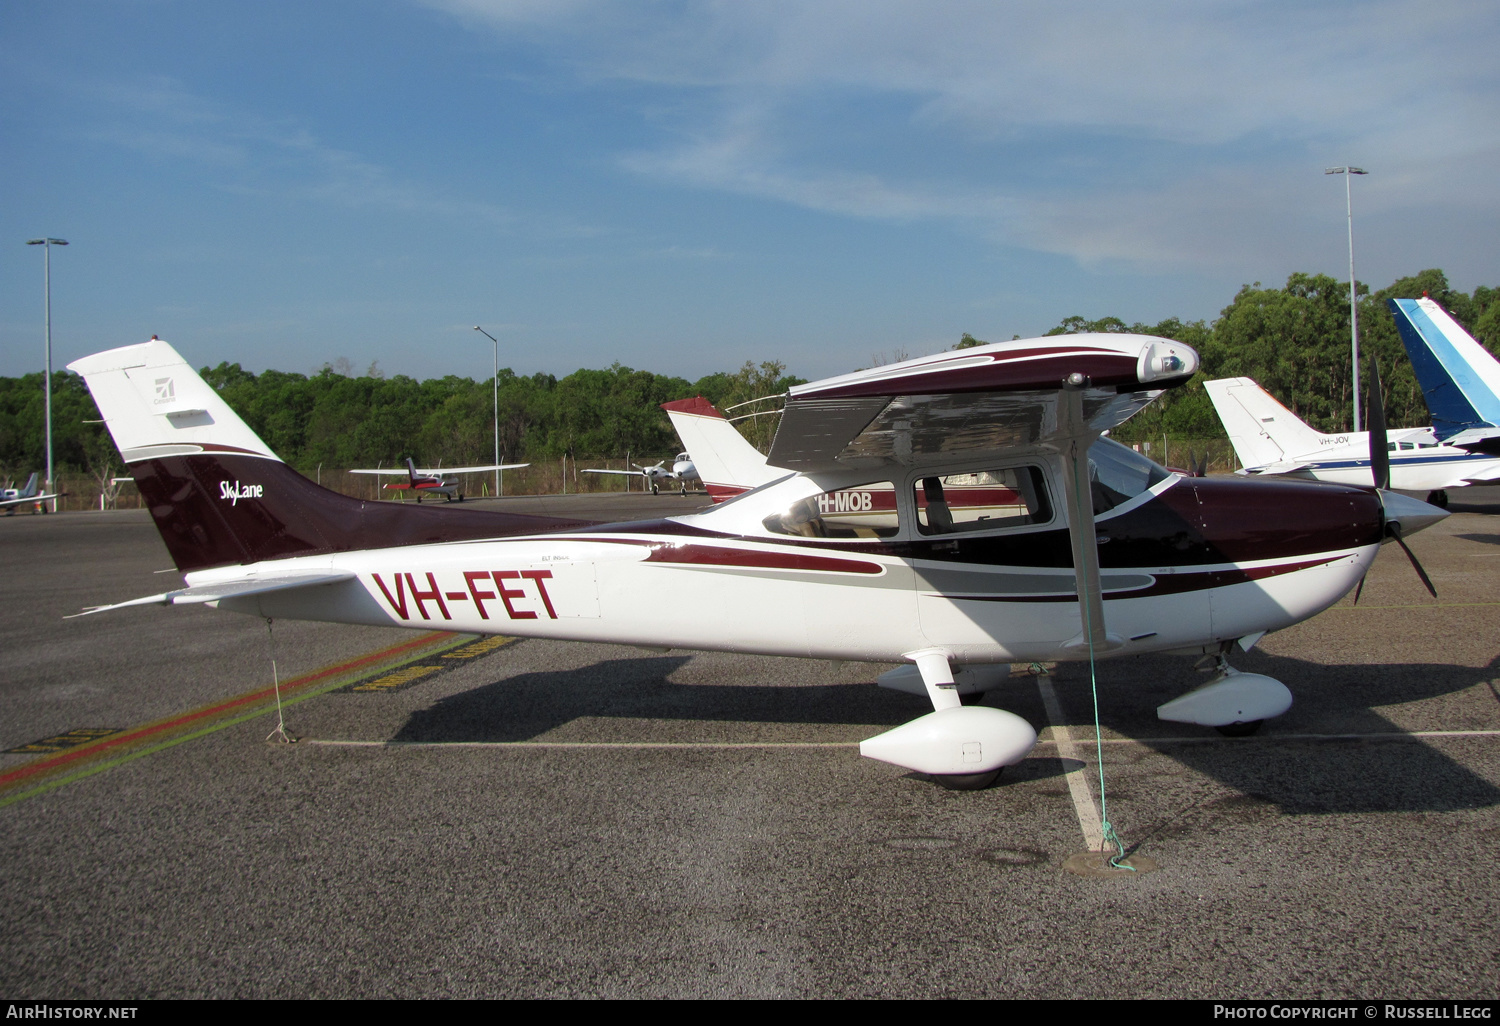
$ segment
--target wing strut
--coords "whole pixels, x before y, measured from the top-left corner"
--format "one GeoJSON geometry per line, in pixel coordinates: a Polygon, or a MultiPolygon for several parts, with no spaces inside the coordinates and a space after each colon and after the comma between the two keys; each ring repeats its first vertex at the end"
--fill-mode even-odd
{"type": "Polygon", "coordinates": [[[1063,646],[1072,649],[1090,649],[1097,654],[1123,647],[1124,639],[1106,632],[1087,453],[1098,433],[1088,428],[1083,411],[1084,390],[1088,387],[1087,377],[1075,373],[1066,380],[1059,396],[1059,431],[1064,463],[1064,483],[1077,591],[1080,597],[1081,633],[1063,646]]]}
{"type": "Polygon", "coordinates": [[[1082,633],[1063,647],[1086,649],[1089,655],[1091,690],[1093,695],[1102,834],[1106,845],[1113,844],[1118,851],[1113,857],[1102,851],[1099,856],[1110,870],[1135,872],[1136,868],[1128,863],[1126,846],[1116,833],[1108,817],[1102,754],[1102,735],[1098,711],[1097,681],[1094,670],[1095,655],[1124,646],[1123,638],[1107,633],[1105,625],[1087,452],[1099,432],[1089,429],[1083,414],[1083,391],[1090,383],[1085,375],[1075,372],[1064,380],[1058,403],[1066,495],[1077,591],[1079,595],[1082,633]]]}

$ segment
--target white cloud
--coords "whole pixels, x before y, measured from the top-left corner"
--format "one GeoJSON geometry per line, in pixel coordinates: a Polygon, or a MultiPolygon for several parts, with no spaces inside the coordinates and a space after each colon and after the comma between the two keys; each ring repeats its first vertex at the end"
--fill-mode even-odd
{"type": "Polygon", "coordinates": [[[1468,187],[1449,195],[1454,165],[1488,158],[1500,149],[1500,68],[1494,61],[1500,14],[1490,0],[1432,0],[1419,11],[1393,0],[1312,5],[1284,2],[995,3],[984,0],[920,4],[887,0],[623,5],[582,0],[559,4],[505,0],[427,0],[432,5],[515,44],[536,48],[586,88],[648,87],[679,100],[652,110],[657,140],[619,158],[634,173],[860,218],[948,221],[1002,242],[1070,255],[1084,262],[1125,260],[1144,268],[1235,262],[1287,243],[1266,236],[1272,223],[1294,237],[1327,203],[1313,178],[1324,163],[1365,162],[1391,185],[1368,190],[1391,210],[1418,195],[1423,204],[1494,211],[1494,200],[1468,187]]]}
{"type": "Polygon", "coordinates": [[[352,152],[324,144],[312,132],[294,122],[269,119],[196,96],[169,78],[155,76],[131,82],[73,83],[72,87],[111,112],[104,126],[89,132],[92,138],[119,145],[158,160],[190,162],[210,171],[215,186],[229,192],[280,195],[347,207],[365,207],[487,222],[503,227],[514,223],[514,217],[499,205],[451,198],[432,188],[400,179],[384,168],[352,152]]]}

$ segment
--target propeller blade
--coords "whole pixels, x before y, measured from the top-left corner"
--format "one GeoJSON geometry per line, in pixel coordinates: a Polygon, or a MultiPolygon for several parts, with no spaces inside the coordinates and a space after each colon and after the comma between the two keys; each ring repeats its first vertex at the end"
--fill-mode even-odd
{"type": "Polygon", "coordinates": [[[1359,580],[1352,604],[1357,606],[1368,574],[1363,574],[1359,580]]]}
{"type": "Polygon", "coordinates": [[[1369,430],[1370,460],[1375,487],[1383,490],[1388,488],[1390,479],[1389,452],[1383,404],[1383,397],[1378,368],[1378,362],[1372,354],[1371,361],[1372,372],[1367,407],[1367,417],[1369,430]]]}
{"type": "Polygon", "coordinates": [[[1421,580],[1433,598],[1438,598],[1435,589],[1430,579],[1412,551],[1400,536],[1399,530],[1390,531],[1391,536],[1406,554],[1421,580]]]}

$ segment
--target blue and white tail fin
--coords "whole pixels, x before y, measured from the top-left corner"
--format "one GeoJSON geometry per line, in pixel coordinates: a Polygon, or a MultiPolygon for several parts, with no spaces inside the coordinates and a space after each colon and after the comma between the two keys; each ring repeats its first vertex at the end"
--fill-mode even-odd
{"type": "Polygon", "coordinates": [[[1299,457],[1326,447],[1330,443],[1276,400],[1252,379],[1240,377],[1207,381],[1204,385],[1242,465],[1252,471],[1296,461],[1299,457]]]}
{"type": "Polygon", "coordinates": [[[1419,299],[1393,299],[1387,300],[1431,414],[1434,430],[1440,440],[1451,445],[1470,445],[1500,437],[1500,363],[1435,302],[1426,296],[1419,299]]]}
{"type": "Polygon", "coordinates": [[[716,502],[785,476],[788,471],[768,466],[765,457],[706,399],[699,397],[663,404],[707,491],[716,502]]]}

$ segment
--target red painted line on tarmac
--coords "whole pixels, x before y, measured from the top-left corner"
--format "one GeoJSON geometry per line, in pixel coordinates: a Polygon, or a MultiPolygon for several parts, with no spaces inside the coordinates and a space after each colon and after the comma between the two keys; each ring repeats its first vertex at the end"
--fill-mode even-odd
{"type": "MultiPolygon", "coordinates": [[[[139,728],[32,763],[0,775],[0,788],[84,757],[161,733],[168,730],[272,697],[277,690],[274,685],[241,695],[229,700],[139,728]]],[[[456,636],[455,632],[434,632],[413,640],[310,673],[280,686],[283,694],[323,679],[386,660],[415,648],[427,647],[456,636]]]]}

